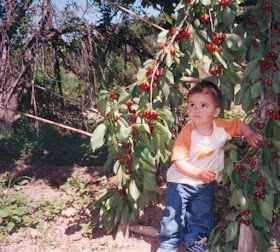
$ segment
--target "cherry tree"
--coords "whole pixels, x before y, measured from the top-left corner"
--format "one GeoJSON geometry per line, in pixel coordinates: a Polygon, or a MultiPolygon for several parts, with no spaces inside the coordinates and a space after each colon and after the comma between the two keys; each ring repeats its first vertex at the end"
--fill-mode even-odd
{"type": "MultiPolygon", "coordinates": [[[[279,202],[280,180],[280,163],[279,159],[280,143],[280,114],[279,105],[280,79],[280,60],[278,56],[280,51],[280,1],[251,1],[251,7],[242,2],[227,0],[181,0],[175,8],[176,18],[171,29],[162,31],[157,35],[158,50],[155,57],[146,61],[137,73],[137,82],[129,87],[119,86],[112,90],[104,90],[99,93],[98,109],[103,117],[98,123],[91,140],[93,152],[106,143],[110,150],[108,158],[104,166],[104,172],[114,172],[118,179],[118,186],[114,188],[107,188],[102,191],[97,203],[106,228],[110,232],[119,223],[137,219],[140,209],[144,209],[158,199],[157,182],[155,176],[158,166],[168,167],[173,142],[172,133],[173,126],[178,123],[177,109],[182,103],[182,95],[179,88],[181,83],[207,79],[218,85],[223,95],[223,108],[226,112],[231,109],[232,104],[241,105],[246,114],[245,120],[256,131],[263,135],[265,139],[256,150],[248,146],[244,139],[235,139],[225,147],[226,157],[222,187],[229,192],[228,200],[230,211],[221,224],[216,226],[210,237],[210,251],[231,251],[239,246],[244,246],[244,241],[239,233],[246,232],[251,234],[251,241],[254,237],[259,251],[266,251],[270,244],[270,224],[273,223],[274,212],[279,202]]],[[[241,251],[252,251],[252,247],[241,251]]]]}

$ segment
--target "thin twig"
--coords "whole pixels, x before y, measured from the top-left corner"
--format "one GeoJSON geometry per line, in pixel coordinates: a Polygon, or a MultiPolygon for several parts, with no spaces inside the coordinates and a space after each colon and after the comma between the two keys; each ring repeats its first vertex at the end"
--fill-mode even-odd
{"type": "Polygon", "coordinates": [[[80,103],[71,99],[67,98],[66,97],[56,93],[45,88],[38,85],[32,83],[31,85],[37,88],[50,93],[58,97],[66,100],[75,105],[77,105],[82,107],[84,106],[80,103]]]}

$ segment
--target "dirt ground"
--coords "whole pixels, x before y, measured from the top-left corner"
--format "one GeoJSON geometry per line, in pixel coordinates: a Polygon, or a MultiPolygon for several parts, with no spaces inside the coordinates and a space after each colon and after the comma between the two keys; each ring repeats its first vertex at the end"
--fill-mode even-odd
{"type": "MultiPolygon", "coordinates": [[[[45,223],[44,230],[39,232],[35,229],[30,228],[27,232],[23,234],[19,232],[14,233],[9,237],[9,241],[4,243],[0,244],[0,252],[65,252],[87,252],[91,251],[118,252],[155,252],[159,245],[159,239],[153,237],[145,236],[129,231],[129,239],[119,240],[115,240],[117,230],[108,235],[99,219],[99,213],[90,209],[85,209],[83,215],[75,216],[75,210],[71,207],[62,211],[61,215],[55,220],[55,223],[45,223]],[[94,228],[92,237],[84,236],[82,232],[79,228],[75,228],[75,223],[86,223],[90,221],[99,225],[94,228]]],[[[7,171],[16,172],[17,177],[24,176],[28,176],[32,178],[32,182],[28,184],[14,187],[11,192],[23,194],[28,198],[37,199],[42,198],[49,199],[57,197],[60,198],[67,197],[67,194],[59,189],[59,186],[64,184],[67,179],[73,174],[76,173],[87,178],[87,181],[90,186],[93,195],[97,194],[100,186],[98,179],[102,173],[102,167],[81,167],[77,166],[71,167],[59,167],[43,165],[27,165],[23,164],[13,165],[0,164],[0,175],[7,171]]],[[[138,225],[151,226],[156,230],[159,230],[163,208],[163,204],[162,203],[149,207],[141,216],[138,225]]],[[[161,195],[161,201],[163,202],[164,195],[161,195]]],[[[114,182],[109,179],[109,184],[114,182]]],[[[162,191],[165,192],[164,185],[162,191]]]]}
{"type": "MultiPolygon", "coordinates": [[[[129,237],[121,240],[116,239],[117,230],[108,235],[103,227],[103,223],[99,221],[99,214],[89,208],[83,209],[82,214],[76,215],[76,208],[70,207],[63,210],[59,216],[51,223],[46,222],[42,230],[30,228],[25,232],[14,232],[4,243],[0,244],[0,252],[89,252],[93,251],[102,252],[155,252],[159,245],[159,239],[154,237],[142,235],[131,231],[129,233],[129,237]],[[77,223],[87,223],[91,221],[97,224],[91,235],[86,236],[81,229],[77,227],[77,223]]],[[[81,167],[77,166],[69,167],[59,167],[43,165],[28,165],[22,164],[12,165],[0,164],[0,175],[7,171],[16,172],[16,176],[20,177],[24,175],[32,178],[32,182],[28,184],[14,187],[11,192],[23,194],[30,199],[36,199],[43,198],[47,199],[67,197],[67,192],[60,190],[59,186],[64,184],[67,179],[74,173],[86,177],[88,183],[94,196],[96,196],[101,186],[99,178],[102,176],[102,167],[81,167]]],[[[165,179],[165,171],[161,170],[157,176],[161,193],[159,204],[155,204],[146,209],[141,215],[137,225],[148,226],[152,227],[154,231],[159,230],[164,206],[164,201],[166,188],[165,179]]],[[[107,183],[114,183],[114,179],[110,178],[107,183]]],[[[279,247],[270,251],[279,251],[279,247]]],[[[180,252],[184,251],[181,245],[180,252]]]]}

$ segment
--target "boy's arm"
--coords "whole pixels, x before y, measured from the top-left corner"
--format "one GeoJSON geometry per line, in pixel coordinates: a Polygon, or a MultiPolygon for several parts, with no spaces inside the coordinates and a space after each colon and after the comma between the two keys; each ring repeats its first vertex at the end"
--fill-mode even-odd
{"type": "Polygon", "coordinates": [[[216,175],[214,171],[211,169],[201,169],[189,164],[188,162],[183,160],[178,160],[180,161],[175,161],[175,165],[178,171],[184,175],[192,178],[200,180],[205,183],[209,183],[215,180],[216,175]]]}
{"type": "Polygon", "coordinates": [[[245,123],[243,123],[242,129],[242,133],[245,137],[247,141],[252,147],[257,148],[259,146],[259,142],[262,141],[263,141],[263,136],[252,131],[250,127],[245,123]]]}

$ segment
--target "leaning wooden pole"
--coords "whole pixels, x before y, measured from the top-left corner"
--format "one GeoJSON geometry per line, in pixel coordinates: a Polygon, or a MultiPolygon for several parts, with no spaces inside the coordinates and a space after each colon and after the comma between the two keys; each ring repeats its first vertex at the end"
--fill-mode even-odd
{"type": "Polygon", "coordinates": [[[8,108],[2,105],[0,105],[0,109],[4,109],[7,110],[12,111],[23,116],[31,118],[46,123],[57,126],[58,127],[70,130],[90,137],[92,136],[92,133],[88,132],[78,129],[62,124],[54,122],[50,120],[35,116],[27,113],[21,112],[14,110],[8,108]]]}

